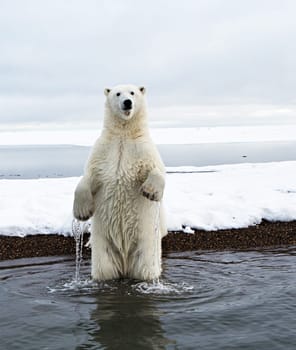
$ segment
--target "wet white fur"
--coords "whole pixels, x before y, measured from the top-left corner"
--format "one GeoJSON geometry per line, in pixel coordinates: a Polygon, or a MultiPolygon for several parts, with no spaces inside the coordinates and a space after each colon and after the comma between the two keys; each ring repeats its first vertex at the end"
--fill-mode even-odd
{"type": "Polygon", "coordinates": [[[159,277],[161,273],[161,238],[167,233],[162,204],[162,200],[165,181],[165,169],[158,152],[150,137],[147,122],[145,95],[145,89],[130,85],[121,85],[105,91],[106,98],[104,126],[101,136],[94,145],[83,176],[76,189],[73,213],[76,218],[85,220],[93,215],[90,240],[92,251],[92,277],[96,280],[104,280],[125,277],[147,280],[151,280],[159,277]],[[122,103],[127,97],[133,101],[133,107],[128,117],[122,110],[122,103]],[[158,208],[158,202],[160,202],[160,235],[156,236],[155,227],[155,220],[158,208]],[[143,194],[147,196],[155,200],[147,199],[143,194]],[[115,95],[120,91],[120,96],[115,95]]]}

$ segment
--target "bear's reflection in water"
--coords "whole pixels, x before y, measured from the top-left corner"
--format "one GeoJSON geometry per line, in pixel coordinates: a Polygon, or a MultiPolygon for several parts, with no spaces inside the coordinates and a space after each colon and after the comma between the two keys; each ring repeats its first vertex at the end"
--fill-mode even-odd
{"type": "Polygon", "coordinates": [[[79,346],[77,349],[149,349],[165,349],[169,344],[173,346],[174,342],[169,340],[165,335],[160,320],[161,311],[157,305],[157,301],[150,295],[128,294],[124,289],[114,292],[110,291],[110,293],[98,294],[96,297],[97,308],[91,312],[88,328],[89,340],[84,344],[79,346]]]}

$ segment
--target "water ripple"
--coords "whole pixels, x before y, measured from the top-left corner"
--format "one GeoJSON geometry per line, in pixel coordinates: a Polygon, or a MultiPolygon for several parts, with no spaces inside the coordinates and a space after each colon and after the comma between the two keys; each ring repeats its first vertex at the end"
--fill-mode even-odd
{"type": "Polygon", "coordinates": [[[82,262],[80,280],[75,280],[75,259],[61,258],[24,259],[0,263],[0,298],[1,306],[0,327],[1,349],[23,349],[38,350],[42,348],[55,349],[100,349],[112,348],[129,349],[197,349],[197,344],[200,349],[251,349],[274,350],[278,349],[295,350],[296,336],[294,329],[296,309],[295,301],[296,293],[296,247],[276,249],[266,249],[253,251],[199,252],[171,253],[163,259],[164,272],[160,280],[152,283],[131,280],[111,281],[99,283],[90,280],[90,261],[82,262]],[[18,337],[14,336],[18,328],[18,337]]]}

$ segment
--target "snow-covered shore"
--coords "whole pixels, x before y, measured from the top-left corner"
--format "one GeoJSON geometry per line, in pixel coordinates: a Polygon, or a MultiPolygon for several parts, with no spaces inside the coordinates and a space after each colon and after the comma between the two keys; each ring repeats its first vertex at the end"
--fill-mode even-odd
{"type": "MultiPolygon", "coordinates": [[[[167,182],[164,201],[166,205],[168,230],[181,230],[185,226],[207,230],[214,230],[230,228],[241,228],[260,223],[262,219],[273,221],[287,221],[296,220],[296,160],[287,162],[282,162],[258,164],[245,164],[199,167],[186,167],[168,168],[167,182]]],[[[10,236],[23,236],[35,234],[49,234],[58,233],[64,235],[71,235],[72,205],[74,188],[79,180],[76,176],[72,178],[0,180],[0,234],[10,236]]]]}

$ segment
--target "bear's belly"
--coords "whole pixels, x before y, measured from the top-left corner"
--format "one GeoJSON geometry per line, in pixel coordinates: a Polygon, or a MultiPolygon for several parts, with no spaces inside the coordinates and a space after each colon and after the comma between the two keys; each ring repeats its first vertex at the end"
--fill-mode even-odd
{"type": "Polygon", "coordinates": [[[105,174],[105,176],[101,177],[101,184],[98,192],[95,198],[96,208],[94,216],[96,221],[99,222],[100,230],[110,243],[114,250],[116,252],[121,255],[126,259],[128,255],[137,242],[137,234],[139,219],[139,207],[141,200],[140,188],[141,184],[135,173],[128,172],[112,173],[105,174]]]}

